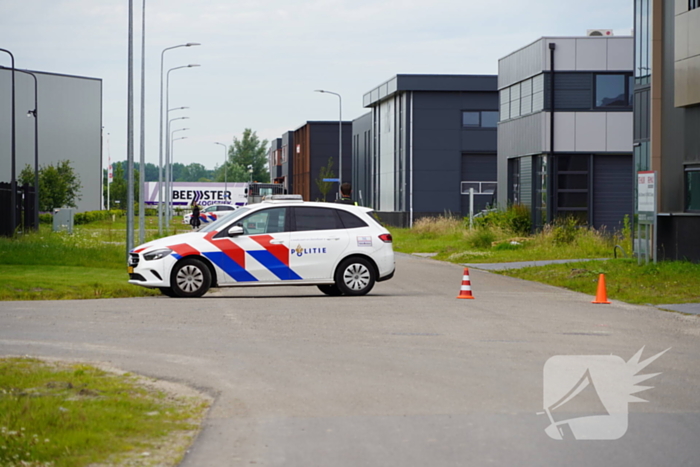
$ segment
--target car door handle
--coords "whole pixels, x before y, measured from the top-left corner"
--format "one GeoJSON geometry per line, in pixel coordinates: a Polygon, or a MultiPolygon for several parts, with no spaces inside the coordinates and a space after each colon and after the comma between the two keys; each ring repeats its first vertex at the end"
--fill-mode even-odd
{"type": "Polygon", "coordinates": [[[271,239],[270,244],[283,244],[284,242],[284,240],[272,240],[271,239]]]}
{"type": "Polygon", "coordinates": [[[340,237],[329,237],[328,240],[340,240],[340,237]]]}

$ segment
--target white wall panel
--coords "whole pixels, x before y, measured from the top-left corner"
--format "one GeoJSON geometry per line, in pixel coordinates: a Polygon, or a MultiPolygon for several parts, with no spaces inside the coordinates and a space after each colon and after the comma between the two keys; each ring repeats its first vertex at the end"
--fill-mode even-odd
{"type": "Polygon", "coordinates": [[[576,39],[572,38],[547,38],[545,48],[546,61],[545,70],[551,70],[551,65],[549,43],[556,43],[555,56],[555,71],[576,71],[576,39]]]}
{"type": "Polygon", "coordinates": [[[606,38],[594,38],[584,38],[576,40],[576,70],[582,71],[597,70],[607,70],[607,44],[608,42],[606,38]]]}
{"type": "Polygon", "coordinates": [[[609,38],[606,40],[607,46],[607,70],[612,71],[632,71],[634,67],[634,42],[632,37],[627,38],[609,38]]]}
{"type": "Polygon", "coordinates": [[[585,152],[601,152],[606,151],[607,139],[607,120],[605,112],[576,112],[575,115],[576,120],[575,124],[576,130],[576,151],[585,152]]]}
{"type": "Polygon", "coordinates": [[[633,149],[633,112],[607,112],[606,148],[608,152],[631,152],[633,149]]]}

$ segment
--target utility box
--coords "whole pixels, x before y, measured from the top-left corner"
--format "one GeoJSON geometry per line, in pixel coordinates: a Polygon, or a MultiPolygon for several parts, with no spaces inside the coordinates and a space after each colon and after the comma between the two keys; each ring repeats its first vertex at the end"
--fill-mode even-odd
{"type": "Polygon", "coordinates": [[[53,231],[56,232],[64,231],[71,234],[73,233],[74,217],[75,209],[71,208],[61,208],[59,209],[54,209],[53,218],[53,231]]]}

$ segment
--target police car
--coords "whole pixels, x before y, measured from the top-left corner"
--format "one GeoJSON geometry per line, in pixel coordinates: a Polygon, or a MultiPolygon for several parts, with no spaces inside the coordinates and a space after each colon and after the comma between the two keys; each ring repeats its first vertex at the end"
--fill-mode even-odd
{"type": "Polygon", "coordinates": [[[201,297],[212,287],[238,286],[315,285],[326,295],[365,295],[372,289],[375,283],[391,279],[395,269],[391,234],[373,218],[371,208],[329,203],[304,202],[299,195],[276,195],[259,203],[242,207],[233,213],[194,232],[164,238],[139,246],[130,252],[128,263],[129,283],[150,288],[158,288],[163,294],[173,297],[201,297]]]}
{"type": "MultiPolygon", "coordinates": [[[[240,206],[230,205],[217,204],[208,206],[200,210],[200,220],[201,224],[206,224],[218,220],[221,215],[225,215],[237,209],[240,206]]],[[[188,213],[183,216],[183,224],[190,224],[192,213],[188,213]]]]}

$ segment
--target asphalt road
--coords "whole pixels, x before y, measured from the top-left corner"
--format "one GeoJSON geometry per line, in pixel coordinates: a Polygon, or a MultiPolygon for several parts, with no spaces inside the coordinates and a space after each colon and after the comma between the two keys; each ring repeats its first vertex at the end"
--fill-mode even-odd
{"type": "MultiPolygon", "coordinates": [[[[199,299],[153,298],[39,302],[0,302],[0,354],[55,357],[103,362],[144,375],[181,382],[211,393],[216,399],[200,436],[182,466],[453,466],[514,465],[699,466],[700,456],[700,318],[627,304],[592,305],[592,297],[472,269],[471,278],[476,300],[455,300],[461,281],[462,267],[398,254],[396,278],[380,284],[366,297],[326,297],[312,287],[223,289],[199,299]],[[642,360],[670,348],[640,373],[662,373],[641,384],[654,387],[637,395],[649,402],[625,404],[615,410],[627,423],[625,435],[616,440],[574,440],[569,430],[559,442],[547,436],[548,415],[543,414],[543,393],[565,376],[543,377],[545,363],[555,355],[615,355],[627,361],[645,345],[642,360]]],[[[613,413],[608,404],[613,387],[626,379],[619,372],[606,379],[593,369],[592,384],[566,405],[551,411],[557,421],[575,416],[613,413]]],[[[605,417],[589,435],[603,437],[614,421],[605,417]]]]}

